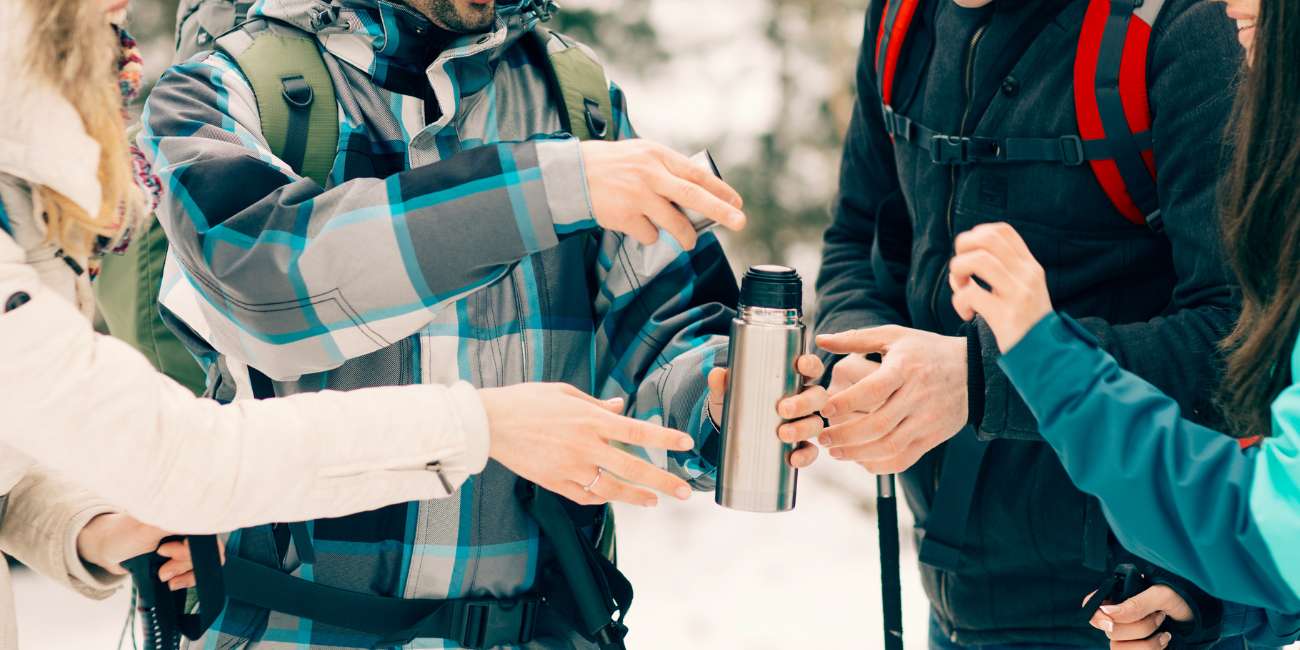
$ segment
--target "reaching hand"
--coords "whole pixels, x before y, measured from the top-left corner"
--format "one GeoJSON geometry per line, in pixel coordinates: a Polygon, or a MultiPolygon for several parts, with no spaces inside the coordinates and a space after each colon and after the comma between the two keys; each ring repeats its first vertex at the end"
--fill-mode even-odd
{"type": "Polygon", "coordinates": [[[1002,352],[1010,350],[1036,323],[1053,310],[1043,268],[1036,260],[1019,234],[1008,223],[981,224],[958,236],[955,242],[955,256],[950,264],[949,281],[953,291],[953,307],[962,318],[969,321],[977,314],[983,317],[993,332],[1002,352]],[[982,281],[988,288],[979,285],[982,281]]]}
{"type": "MultiPolygon", "coordinates": [[[[777,433],[784,442],[798,444],[788,460],[792,467],[801,468],[811,465],[818,457],[818,449],[806,441],[816,437],[823,430],[823,422],[818,412],[826,402],[828,392],[820,386],[808,386],[797,395],[782,399],[777,405],[777,413],[788,421],[779,427],[777,433]]],[[[729,370],[715,367],[708,375],[710,415],[715,426],[720,426],[729,370]]],[[[816,355],[803,355],[796,360],[796,371],[806,379],[816,381],[824,374],[824,365],[816,355]]]]}
{"type": "Polygon", "coordinates": [[[683,480],[609,444],[614,441],[638,447],[685,451],[693,448],[694,440],[682,432],[622,416],[623,400],[598,400],[569,385],[532,383],[479,391],[488,417],[491,440],[490,456],[520,476],[582,505],[595,505],[618,501],[647,507],[657,505],[658,497],[642,485],[684,500],[690,497],[691,489],[683,480]]]}
{"type": "MultiPolygon", "coordinates": [[[[157,550],[158,554],[169,559],[159,569],[158,577],[173,591],[189,588],[197,586],[188,539],[178,541],[174,540],[163,544],[157,550]]],[[[225,562],[224,543],[218,538],[217,545],[221,562],[225,562]]]]}
{"type": "Polygon", "coordinates": [[[595,218],[603,228],[627,234],[642,244],[649,245],[657,241],[659,228],[665,230],[686,250],[693,249],[697,241],[696,229],[678,206],[695,211],[732,230],[741,230],[746,222],[740,195],[715,175],[684,156],[662,145],[644,140],[627,140],[618,142],[590,141],[581,142],[583,162],[595,218]]]}
{"type": "Polygon", "coordinates": [[[835,459],[858,462],[874,474],[891,474],[901,472],[916,463],[924,454],[955,435],[968,421],[966,340],[898,326],[883,326],[816,337],[818,346],[831,353],[858,354],[880,353],[884,357],[879,367],[873,367],[864,359],[852,360],[850,368],[861,378],[833,393],[822,412],[833,424],[818,439],[835,459]]]}
{"type": "Polygon", "coordinates": [[[114,575],[124,575],[127,571],[120,565],[123,561],[155,550],[163,538],[171,534],[143,523],[126,514],[109,513],[96,516],[79,532],[76,543],[78,555],[86,562],[97,566],[114,575]]]}
{"type": "Polygon", "coordinates": [[[1172,589],[1163,585],[1156,585],[1119,604],[1106,604],[1091,617],[1090,625],[1103,631],[1111,641],[1111,650],[1160,650],[1168,646],[1172,638],[1170,633],[1158,631],[1168,618],[1182,623],[1193,620],[1193,612],[1186,602],[1172,589]]]}

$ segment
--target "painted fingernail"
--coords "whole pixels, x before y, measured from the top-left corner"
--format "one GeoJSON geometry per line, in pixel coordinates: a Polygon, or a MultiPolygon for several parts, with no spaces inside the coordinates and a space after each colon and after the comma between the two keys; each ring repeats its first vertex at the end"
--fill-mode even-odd
{"type": "Polygon", "coordinates": [[[843,455],[843,451],[838,448],[832,448],[828,453],[834,458],[841,458],[843,455]]]}
{"type": "Polygon", "coordinates": [[[1119,611],[1119,606],[1115,605],[1104,605],[1100,608],[1103,613],[1109,615],[1113,615],[1119,611]]]}
{"type": "Polygon", "coordinates": [[[1159,642],[1161,647],[1166,647],[1170,642],[1172,637],[1169,631],[1161,634],[1159,638],[1159,642]]]}
{"type": "Polygon", "coordinates": [[[1114,628],[1114,622],[1108,619],[1103,619],[1101,622],[1102,629],[1108,633],[1113,632],[1114,628]]]}
{"type": "Polygon", "coordinates": [[[692,493],[691,488],[684,486],[675,489],[674,495],[681,500],[688,500],[692,493]]]}

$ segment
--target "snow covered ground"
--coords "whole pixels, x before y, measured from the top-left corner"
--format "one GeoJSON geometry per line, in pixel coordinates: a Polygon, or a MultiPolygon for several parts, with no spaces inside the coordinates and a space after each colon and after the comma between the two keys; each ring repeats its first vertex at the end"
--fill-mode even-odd
{"type": "MultiPolygon", "coordinates": [[[[653,510],[621,509],[618,514],[621,565],[638,588],[629,621],[632,632],[628,646],[635,650],[838,648],[880,648],[880,627],[877,542],[874,521],[874,480],[861,470],[825,460],[801,477],[798,507],[792,514],[758,515],[728,511],[713,504],[711,494],[698,494],[687,504],[668,503],[653,510]]],[[[21,644],[23,650],[98,650],[115,648],[129,604],[123,591],[104,602],[89,601],[25,570],[15,575],[21,644]]],[[[924,648],[926,605],[915,567],[915,550],[906,531],[902,542],[906,637],[908,648],[924,648]]]]}

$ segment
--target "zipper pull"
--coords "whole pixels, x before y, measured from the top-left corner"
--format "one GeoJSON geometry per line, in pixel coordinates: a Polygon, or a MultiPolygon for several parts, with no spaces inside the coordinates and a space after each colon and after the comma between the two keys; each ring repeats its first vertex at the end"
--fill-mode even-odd
{"type": "Polygon", "coordinates": [[[60,248],[53,254],[57,257],[61,258],[78,277],[85,273],[85,268],[70,256],[66,254],[64,250],[60,248]]]}

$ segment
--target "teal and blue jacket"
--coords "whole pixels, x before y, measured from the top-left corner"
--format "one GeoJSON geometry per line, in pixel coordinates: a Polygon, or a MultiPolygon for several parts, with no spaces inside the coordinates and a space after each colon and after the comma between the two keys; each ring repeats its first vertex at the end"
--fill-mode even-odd
{"type": "MultiPolygon", "coordinates": [[[[1219,598],[1275,612],[1300,613],[1300,373],[1293,372],[1293,384],[1273,402],[1273,432],[1257,446],[1243,450],[1236,439],[1186,420],[1176,402],[1144,380],[1121,368],[1088,331],[1066,316],[1052,314],[1040,321],[999,363],[1037,417],[1043,437],[1054,448],[1071,478],[1081,490],[1098,497],[1119,541],[1131,551],[1189,579],[1219,598]]],[[[1274,630],[1285,635],[1296,632],[1296,618],[1270,614],[1274,630]]],[[[1300,345],[1293,351],[1293,367],[1300,370],[1300,345]]]]}

